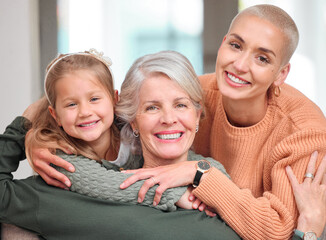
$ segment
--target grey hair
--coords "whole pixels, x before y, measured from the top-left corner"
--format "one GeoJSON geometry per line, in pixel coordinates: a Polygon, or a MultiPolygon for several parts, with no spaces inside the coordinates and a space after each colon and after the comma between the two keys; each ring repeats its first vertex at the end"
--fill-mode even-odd
{"type": "Polygon", "coordinates": [[[204,111],[202,106],[203,100],[203,92],[198,78],[193,67],[188,59],[180,53],[173,51],[162,51],[160,52],[146,55],[137,59],[130,68],[126,75],[121,87],[120,100],[117,104],[115,109],[118,122],[121,122],[123,126],[120,133],[121,141],[131,144],[131,151],[135,154],[141,154],[141,147],[139,138],[133,137],[133,130],[130,124],[135,120],[139,104],[139,95],[140,89],[144,81],[149,77],[155,74],[162,74],[178,84],[189,96],[197,110],[202,110],[202,116],[204,111]]]}
{"type": "Polygon", "coordinates": [[[230,29],[234,23],[243,16],[255,16],[259,18],[267,20],[283,32],[285,37],[284,46],[283,65],[288,63],[297,47],[299,40],[299,32],[297,27],[294,21],[289,14],[282,9],[276,6],[268,4],[258,4],[260,5],[255,5],[247,8],[242,11],[235,16],[231,24],[230,29]]]}

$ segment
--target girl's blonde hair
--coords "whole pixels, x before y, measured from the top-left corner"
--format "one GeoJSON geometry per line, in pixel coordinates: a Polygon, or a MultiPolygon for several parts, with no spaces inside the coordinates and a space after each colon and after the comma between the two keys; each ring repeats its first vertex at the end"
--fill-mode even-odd
{"type": "MultiPolygon", "coordinates": [[[[86,70],[91,71],[99,82],[107,91],[111,98],[112,102],[114,102],[114,88],[113,77],[109,66],[110,62],[103,58],[102,55],[94,51],[90,52],[86,52],[71,54],[61,54],[48,65],[44,84],[45,96],[41,100],[40,106],[32,122],[32,128],[28,134],[28,146],[26,146],[27,157],[32,158],[30,150],[34,147],[48,148],[54,152],[57,149],[69,149],[73,154],[82,155],[95,160],[100,160],[100,158],[87,143],[79,139],[70,136],[62,129],[52,117],[48,109],[50,105],[55,109],[56,107],[56,97],[57,95],[55,86],[58,80],[62,79],[67,75],[79,70],[86,70]]],[[[117,155],[119,138],[119,132],[114,123],[110,128],[111,136],[111,141],[108,147],[113,154],[117,155]]]]}

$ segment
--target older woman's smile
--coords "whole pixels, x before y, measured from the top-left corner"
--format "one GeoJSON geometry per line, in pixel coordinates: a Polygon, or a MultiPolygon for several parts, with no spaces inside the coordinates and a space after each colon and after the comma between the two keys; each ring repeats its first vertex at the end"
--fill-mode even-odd
{"type": "Polygon", "coordinates": [[[180,132],[181,131],[177,132],[163,133],[158,133],[154,135],[161,140],[178,140],[182,137],[183,133],[184,132],[180,132]]]}

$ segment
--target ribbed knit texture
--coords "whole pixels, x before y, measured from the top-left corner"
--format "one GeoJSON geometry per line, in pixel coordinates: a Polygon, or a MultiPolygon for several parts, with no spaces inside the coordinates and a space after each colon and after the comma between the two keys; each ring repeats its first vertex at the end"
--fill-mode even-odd
{"type": "Polygon", "coordinates": [[[289,239],[293,232],[298,215],[292,190],[285,171],[285,166],[290,165],[300,182],[302,182],[311,153],[317,150],[319,154],[318,164],[326,152],[326,121],[320,109],[302,94],[289,85],[284,84],[279,98],[270,93],[268,104],[268,108],[265,116],[262,121],[253,126],[241,128],[230,125],[228,121],[222,105],[222,98],[217,86],[215,74],[208,74],[200,77],[201,83],[204,89],[207,114],[200,127],[195,140],[195,151],[205,156],[210,156],[222,163],[231,177],[232,181],[227,178],[217,170],[211,171],[194,192],[196,196],[208,205],[214,207],[223,219],[244,239],[289,239]]]}
{"type": "MultiPolygon", "coordinates": [[[[103,160],[103,164],[101,164],[84,156],[68,155],[61,151],[57,151],[58,156],[74,165],[75,168],[75,172],[71,173],[62,168],[54,166],[58,171],[66,175],[70,180],[72,184],[70,190],[81,194],[96,198],[127,203],[137,204],[138,192],[145,180],[140,180],[123,190],[119,186],[123,181],[132,175],[113,170],[111,169],[120,169],[117,166],[107,161],[103,160]]],[[[163,193],[161,200],[157,206],[153,206],[153,201],[156,189],[159,185],[156,185],[149,189],[141,205],[149,206],[164,211],[175,211],[176,207],[175,204],[186,191],[187,187],[180,187],[168,189],[163,193]]],[[[142,167],[143,162],[141,157],[140,159],[131,155],[127,162],[122,167],[125,169],[133,169],[142,167]]],[[[218,169],[225,174],[226,174],[224,167],[212,158],[205,158],[210,162],[212,166],[218,169]]],[[[202,156],[189,151],[188,156],[188,160],[193,161],[204,159],[202,156]]]]}

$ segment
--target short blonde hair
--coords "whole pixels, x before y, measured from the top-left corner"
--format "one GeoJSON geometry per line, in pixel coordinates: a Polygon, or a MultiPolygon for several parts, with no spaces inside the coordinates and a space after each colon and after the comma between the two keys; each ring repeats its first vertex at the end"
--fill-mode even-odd
{"type": "Polygon", "coordinates": [[[259,5],[255,5],[247,8],[242,11],[235,16],[231,23],[230,28],[236,21],[240,20],[242,16],[255,16],[262,19],[266,20],[271,23],[283,32],[285,38],[284,47],[283,62],[282,60],[283,65],[287,64],[290,60],[294,52],[297,47],[299,40],[299,33],[296,25],[293,19],[282,9],[276,6],[267,4],[261,4],[259,5]]]}
{"type": "Polygon", "coordinates": [[[141,154],[141,147],[139,139],[134,137],[132,133],[131,122],[135,120],[139,104],[139,92],[143,83],[146,79],[154,74],[162,74],[178,84],[189,96],[197,110],[204,110],[202,106],[203,100],[203,92],[198,78],[191,64],[187,58],[178,52],[172,51],[162,51],[160,52],[146,55],[137,59],[133,64],[127,73],[124,81],[121,87],[120,100],[116,106],[116,116],[124,125],[120,132],[121,140],[131,144],[133,153],[136,154],[141,154]]]}

